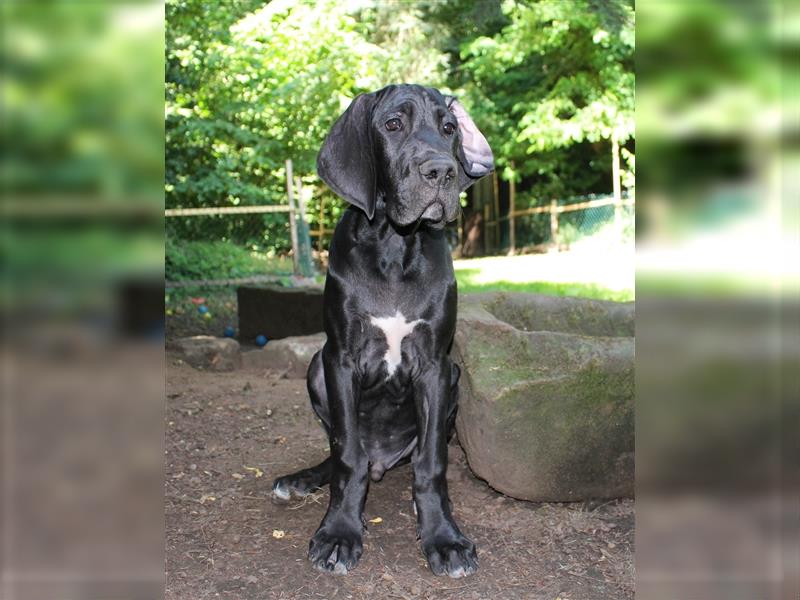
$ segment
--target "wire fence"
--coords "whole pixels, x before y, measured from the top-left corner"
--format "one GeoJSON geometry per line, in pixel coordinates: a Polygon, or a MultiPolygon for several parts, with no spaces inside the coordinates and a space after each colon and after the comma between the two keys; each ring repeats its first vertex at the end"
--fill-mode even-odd
{"type": "MultiPolygon", "coordinates": [[[[281,259],[281,255],[295,257],[299,249],[310,254],[312,246],[317,262],[323,262],[333,230],[324,226],[330,202],[323,198],[314,203],[310,198],[295,204],[263,206],[215,207],[167,210],[167,287],[221,286],[274,281],[296,274],[313,277],[313,273],[301,273],[296,260],[281,259]],[[290,241],[283,252],[264,253],[253,240],[270,240],[272,235],[290,241]],[[298,224],[304,240],[297,241],[298,224]],[[173,245],[185,247],[175,253],[173,245]],[[201,243],[194,246],[186,240],[201,243]]],[[[635,210],[633,197],[625,195],[618,199],[611,196],[588,196],[551,201],[546,204],[530,206],[499,214],[498,202],[486,203],[466,221],[462,217],[446,231],[451,245],[462,257],[568,249],[583,240],[598,236],[608,243],[625,243],[633,240],[635,210]]]]}
{"type": "MultiPolygon", "coordinates": [[[[533,248],[544,245],[557,246],[562,249],[567,249],[580,240],[602,234],[621,243],[632,240],[635,209],[632,200],[617,206],[613,203],[613,198],[608,198],[609,203],[589,206],[572,210],[565,210],[556,213],[555,223],[551,212],[522,216],[515,220],[517,248],[533,248]]],[[[556,207],[568,209],[575,204],[564,204],[559,202],[556,207]]]]}
{"type": "Polygon", "coordinates": [[[624,195],[618,200],[611,196],[592,196],[555,200],[548,203],[521,208],[501,214],[497,204],[485,203],[482,212],[476,211],[458,228],[458,245],[462,256],[495,255],[510,253],[532,252],[556,249],[565,251],[582,240],[601,235],[607,243],[630,243],[634,237],[635,203],[634,198],[624,195]]]}

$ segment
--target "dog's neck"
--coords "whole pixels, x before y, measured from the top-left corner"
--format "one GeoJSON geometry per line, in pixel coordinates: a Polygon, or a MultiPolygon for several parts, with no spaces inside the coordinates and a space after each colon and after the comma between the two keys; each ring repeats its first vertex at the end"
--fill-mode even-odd
{"type": "Polygon", "coordinates": [[[377,203],[372,220],[368,219],[364,212],[354,207],[349,208],[357,217],[356,226],[351,229],[352,243],[363,248],[372,247],[371,253],[376,264],[388,267],[392,264],[399,265],[404,272],[418,269],[423,264],[437,256],[441,256],[443,251],[449,258],[449,250],[441,248],[448,246],[443,229],[435,230],[428,227],[423,223],[418,226],[414,224],[404,227],[399,227],[388,218],[385,208],[385,203],[377,203]]]}

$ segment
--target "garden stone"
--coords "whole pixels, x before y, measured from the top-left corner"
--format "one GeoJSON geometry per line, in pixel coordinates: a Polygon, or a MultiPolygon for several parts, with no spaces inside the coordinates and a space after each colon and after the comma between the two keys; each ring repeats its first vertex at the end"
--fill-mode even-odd
{"type": "Polygon", "coordinates": [[[287,378],[294,379],[302,379],[306,377],[309,364],[314,354],[321,349],[326,340],[326,336],[323,332],[312,335],[304,336],[295,336],[269,342],[264,348],[254,350],[243,353],[242,358],[244,367],[250,369],[269,369],[284,373],[287,378]]]}
{"type": "Polygon", "coordinates": [[[496,489],[512,497],[534,501],[565,501],[633,496],[634,475],[634,304],[532,295],[499,293],[462,296],[452,357],[462,368],[457,425],[458,437],[473,471],[496,489]]]}
{"type": "Polygon", "coordinates": [[[214,371],[231,371],[241,367],[241,357],[239,344],[236,340],[228,338],[219,338],[211,336],[202,335],[178,339],[171,344],[185,362],[196,368],[214,371]]]}

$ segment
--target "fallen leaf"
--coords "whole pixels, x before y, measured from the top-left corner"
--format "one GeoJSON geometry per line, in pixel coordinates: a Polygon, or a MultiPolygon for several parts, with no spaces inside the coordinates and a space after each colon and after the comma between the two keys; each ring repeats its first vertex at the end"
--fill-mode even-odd
{"type": "Polygon", "coordinates": [[[369,520],[369,523],[374,524],[379,524],[383,522],[383,519],[380,517],[376,517],[374,518],[369,520]]]}
{"type": "Polygon", "coordinates": [[[212,495],[206,494],[205,494],[201,496],[200,501],[201,504],[205,504],[206,500],[212,502],[216,500],[216,497],[212,495]]]}
{"type": "Polygon", "coordinates": [[[253,472],[256,478],[259,478],[263,476],[263,472],[257,467],[250,467],[244,466],[243,468],[246,470],[253,472]]]}
{"type": "Polygon", "coordinates": [[[282,530],[273,530],[272,534],[273,538],[277,539],[281,539],[285,536],[285,532],[282,530]]]}

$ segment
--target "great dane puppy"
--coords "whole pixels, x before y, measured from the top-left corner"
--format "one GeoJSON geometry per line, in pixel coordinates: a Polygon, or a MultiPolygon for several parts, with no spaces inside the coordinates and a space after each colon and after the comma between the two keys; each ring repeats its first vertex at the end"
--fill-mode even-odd
{"type": "Polygon", "coordinates": [[[324,297],[324,324],[328,342],[312,359],[308,373],[308,388],[312,405],[329,435],[331,456],[318,465],[274,480],[272,494],[278,502],[301,496],[330,483],[330,502],[325,518],[311,540],[308,555],[316,569],[341,574],[355,567],[362,553],[363,510],[370,478],[378,482],[387,470],[410,457],[413,467],[413,498],[421,546],[433,573],[459,577],[473,573],[478,566],[475,545],[462,534],[453,519],[446,481],[447,443],[455,421],[459,369],[448,357],[456,323],[457,297],[453,266],[443,227],[458,216],[460,192],[493,170],[493,155],[487,142],[458,101],[433,89],[414,85],[391,85],[381,90],[358,96],[333,126],[317,158],[318,173],[328,186],[351,204],[338,223],[332,240],[324,297]]]}

